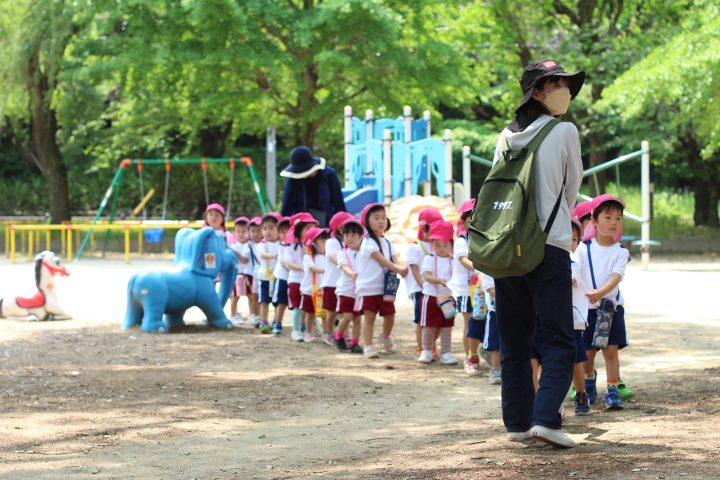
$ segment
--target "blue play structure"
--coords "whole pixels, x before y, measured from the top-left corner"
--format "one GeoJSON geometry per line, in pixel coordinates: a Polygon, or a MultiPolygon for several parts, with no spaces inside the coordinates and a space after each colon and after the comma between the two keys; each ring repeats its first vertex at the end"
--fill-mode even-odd
{"type": "Polygon", "coordinates": [[[128,283],[126,316],[122,327],[127,329],[139,324],[142,331],[168,333],[171,327],[184,325],[183,316],[186,310],[193,306],[199,307],[206,316],[208,325],[219,328],[233,328],[231,323],[224,314],[223,307],[232,291],[236,276],[236,256],[228,246],[224,237],[218,234],[208,226],[199,230],[184,228],[179,230],[175,239],[175,270],[170,272],[143,272],[135,274],[128,283]],[[216,293],[214,279],[220,275],[220,290],[216,293]]]}
{"type": "Polygon", "coordinates": [[[367,110],[365,121],[353,116],[351,107],[345,107],[345,186],[343,193],[348,212],[357,213],[369,202],[389,202],[395,199],[419,193],[421,185],[425,184],[425,194],[429,194],[430,184],[434,180],[438,197],[452,197],[452,164],[450,144],[451,140],[450,130],[446,130],[444,140],[430,139],[430,114],[426,111],[422,119],[412,119],[410,107],[405,107],[403,116],[396,119],[383,118],[375,121],[371,111],[367,110]]]}

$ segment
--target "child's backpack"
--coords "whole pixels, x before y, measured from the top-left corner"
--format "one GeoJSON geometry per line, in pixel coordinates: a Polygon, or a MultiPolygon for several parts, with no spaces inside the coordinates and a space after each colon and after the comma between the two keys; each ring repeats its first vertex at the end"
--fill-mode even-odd
{"type": "Polygon", "coordinates": [[[501,135],[504,149],[502,156],[493,167],[480,188],[471,220],[468,226],[470,240],[468,257],[472,262],[475,268],[495,278],[524,275],[532,271],[543,259],[546,240],[557,213],[562,196],[561,192],[549,218],[545,229],[541,230],[537,215],[533,176],[534,153],[550,131],[561,120],[553,119],[540,130],[525,148],[518,150],[509,149],[505,136],[501,135]]]}

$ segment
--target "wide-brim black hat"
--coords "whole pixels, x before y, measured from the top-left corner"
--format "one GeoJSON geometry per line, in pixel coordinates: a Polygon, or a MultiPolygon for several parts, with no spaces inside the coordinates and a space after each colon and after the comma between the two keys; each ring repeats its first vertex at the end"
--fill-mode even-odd
{"type": "Polygon", "coordinates": [[[319,157],[314,157],[310,148],[304,146],[300,146],[295,148],[291,151],[290,158],[290,165],[280,173],[281,176],[294,179],[302,179],[310,176],[313,172],[323,170],[326,165],[326,159],[319,157]]]}
{"type": "Polygon", "coordinates": [[[570,89],[571,98],[575,98],[583,86],[586,75],[584,71],[579,71],[575,73],[567,73],[556,61],[549,59],[531,64],[527,66],[520,80],[520,85],[523,92],[523,97],[516,109],[516,112],[523,108],[529,101],[532,97],[533,90],[536,84],[540,79],[548,77],[563,77],[567,79],[569,91],[570,89]]]}

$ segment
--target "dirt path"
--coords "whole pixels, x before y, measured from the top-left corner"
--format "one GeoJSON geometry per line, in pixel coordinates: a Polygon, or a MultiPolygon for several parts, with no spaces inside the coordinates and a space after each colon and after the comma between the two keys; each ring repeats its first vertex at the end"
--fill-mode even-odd
{"type": "MultiPolygon", "coordinates": [[[[346,479],[595,478],[652,479],[720,478],[720,433],[717,426],[720,409],[720,315],[712,299],[720,280],[720,263],[656,261],[648,272],[633,264],[623,284],[632,346],[622,352],[623,375],[639,395],[622,412],[606,413],[594,408],[591,417],[568,416],[566,428],[580,444],[575,450],[561,451],[538,445],[523,446],[506,442],[500,418],[499,387],[489,385],[486,377],[469,379],[459,367],[423,366],[413,361],[414,340],[408,303],[401,303],[397,331],[399,354],[371,361],[320,345],[293,344],[286,336],[278,340],[244,328],[222,333],[191,325],[184,334],[150,335],[118,328],[124,312],[124,292],[128,277],[139,268],[165,268],[160,262],[131,265],[88,260],[71,266],[74,275],[58,286],[62,305],[76,316],[72,321],[34,323],[0,320],[0,478],[35,479],[181,478],[220,479],[341,478],[346,479]]],[[[32,285],[32,267],[28,264],[11,266],[0,260],[0,293],[5,296],[27,292],[32,285]]],[[[459,354],[460,330],[456,327],[454,343],[459,354]]],[[[200,312],[191,312],[190,323],[196,323],[200,312]]]]}

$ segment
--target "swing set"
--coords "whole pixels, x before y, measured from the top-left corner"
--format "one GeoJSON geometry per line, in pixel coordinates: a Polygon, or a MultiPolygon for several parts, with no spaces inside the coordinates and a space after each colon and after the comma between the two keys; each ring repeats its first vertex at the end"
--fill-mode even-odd
{"type": "MultiPolygon", "coordinates": [[[[179,165],[200,165],[202,173],[205,199],[206,204],[210,203],[207,172],[208,164],[228,164],[230,171],[226,215],[230,219],[236,162],[235,156],[230,158],[168,159],[126,159],[121,162],[101,202],[92,224],[96,225],[112,197],[108,221],[110,225],[115,219],[120,193],[126,171],[134,164],[137,169],[141,201],[132,213],[131,218],[135,217],[142,209],[142,222],[147,221],[146,205],[155,194],[155,189],[151,188],[146,194],[143,174],[144,166],[151,165],[165,165],[164,190],[161,221],[165,221],[167,214],[167,205],[172,167],[179,165]]],[[[273,210],[273,202],[268,197],[266,191],[261,187],[251,157],[241,157],[238,161],[247,168],[257,197],[260,208],[263,214],[273,210]]],[[[145,230],[146,240],[150,242],[161,242],[163,233],[163,228],[145,230]]],[[[88,229],[75,258],[80,259],[91,237],[92,229],[88,229]]],[[[103,251],[103,255],[106,250],[110,232],[106,229],[103,251]]]]}

